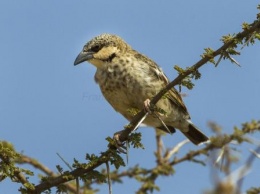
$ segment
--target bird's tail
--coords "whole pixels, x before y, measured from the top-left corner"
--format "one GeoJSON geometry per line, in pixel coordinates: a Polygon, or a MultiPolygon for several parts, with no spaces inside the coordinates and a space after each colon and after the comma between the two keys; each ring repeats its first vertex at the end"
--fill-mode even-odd
{"type": "Polygon", "coordinates": [[[204,134],[193,124],[189,122],[188,129],[190,129],[186,132],[182,132],[190,141],[196,145],[200,144],[201,143],[205,142],[209,140],[209,138],[204,134]]]}

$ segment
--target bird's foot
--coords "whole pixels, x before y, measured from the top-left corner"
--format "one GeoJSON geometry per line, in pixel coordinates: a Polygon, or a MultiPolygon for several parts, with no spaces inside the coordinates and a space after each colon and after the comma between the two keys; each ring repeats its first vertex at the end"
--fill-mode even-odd
{"type": "Polygon", "coordinates": [[[151,103],[150,99],[146,99],[144,102],[144,110],[150,114],[152,113],[151,106],[151,105],[150,101],[151,103]]]}
{"type": "MultiPolygon", "coordinates": [[[[156,115],[154,116],[157,117],[158,121],[159,119],[162,125],[166,130],[167,132],[171,134],[172,133],[161,118],[160,119],[160,115],[154,110],[155,107],[151,105],[150,100],[151,99],[146,99],[144,102],[144,110],[150,114],[156,115]]],[[[162,109],[161,111],[163,111],[162,109]]]]}
{"type": "Polygon", "coordinates": [[[115,141],[115,145],[119,152],[126,154],[127,154],[127,147],[125,146],[125,142],[121,142],[120,140],[120,136],[123,131],[119,131],[115,133],[114,134],[113,138],[115,141]]]}

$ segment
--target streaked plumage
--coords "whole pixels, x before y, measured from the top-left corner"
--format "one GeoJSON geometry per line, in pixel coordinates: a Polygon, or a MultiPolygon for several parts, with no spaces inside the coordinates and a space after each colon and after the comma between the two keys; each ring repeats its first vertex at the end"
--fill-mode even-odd
{"type": "MultiPolygon", "coordinates": [[[[95,80],[99,85],[103,95],[115,110],[120,113],[130,121],[134,115],[132,110],[139,110],[143,109],[145,100],[150,99],[169,83],[169,81],[157,64],[147,57],[134,50],[122,39],[116,35],[106,34],[102,34],[89,41],[84,47],[82,51],[75,60],[74,65],[76,65],[84,61],[87,61],[97,67],[97,70],[95,76],[95,80]]],[[[199,144],[208,140],[209,139],[191,123],[189,114],[186,107],[183,102],[181,96],[173,87],[163,98],[159,100],[156,106],[157,113],[172,132],[175,132],[175,128],[177,128],[188,138],[195,144],[199,144]]],[[[144,121],[145,124],[162,130],[167,131],[160,120],[151,113],[144,121]]]]}

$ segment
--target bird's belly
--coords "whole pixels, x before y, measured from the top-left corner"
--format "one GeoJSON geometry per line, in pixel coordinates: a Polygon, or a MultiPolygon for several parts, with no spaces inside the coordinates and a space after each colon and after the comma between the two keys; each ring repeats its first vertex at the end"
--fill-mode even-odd
{"type": "MultiPolygon", "coordinates": [[[[102,85],[100,87],[103,94],[106,99],[116,111],[123,115],[126,119],[131,120],[134,116],[137,113],[144,108],[144,100],[148,98],[150,99],[153,97],[148,95],[142,96],[135,92],[131,92],[126,88],[119,88],[111,86],[109,81],[108,80],[106,86],[102,85]]],[[[161,112],[162,113],[158,112],[157,113],[160,117],[166,124],[170,124],[177,127],[178,120],[182,119],[179,114],[178,111],[174,111],[172,103],[167,99],[161,99],[156,105],[156,106],[163,111],[161,112]],[[164,115],[162,112],[165,112],[164,115]]],[[[142,122],[145,124],[149,126],[155,127],[159,127],[163,125],[162,124],[160,120],[153,114],[152,114],[147,116],[147,118],[142,122]]]]}
{"type": "Polygon", "coordinates": [[[116,88],[111,88],[107,89],[103,86],[102,88],[101,86],[101,90],[103,94],[106,99],[116,111],[124,115],[126,114],[127,110],[131,108],[131,103],[128,98],[126,93],[121,90],[120,90],[116,88]]]}

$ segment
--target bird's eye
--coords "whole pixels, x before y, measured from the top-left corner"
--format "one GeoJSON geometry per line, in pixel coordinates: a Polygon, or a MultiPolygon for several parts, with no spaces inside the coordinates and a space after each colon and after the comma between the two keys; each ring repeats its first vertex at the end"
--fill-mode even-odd
{"type": "Polygon", "coordinates": [[[91,50],[95,52],[98,52],[99,51],[101,47],[98,45],[96,45],[92,47],[91,50]]]}

